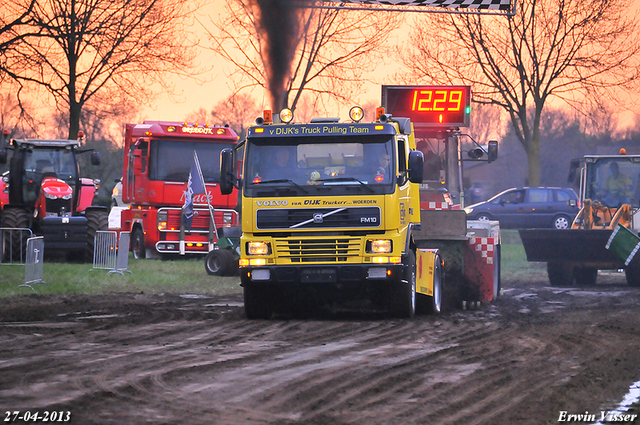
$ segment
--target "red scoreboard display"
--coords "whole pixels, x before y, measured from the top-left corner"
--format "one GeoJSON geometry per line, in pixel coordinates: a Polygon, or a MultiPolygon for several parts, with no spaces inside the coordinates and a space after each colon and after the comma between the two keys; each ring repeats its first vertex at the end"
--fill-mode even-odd
{"type": "Polygon", "coordinates": [[[382,105],[386,112],[396,117],[406,117],[411,119],[415,126],[442,127],[468,127],[470,123],[470,109],[471,93],[470,86],[384,86],[382,88],[382,105]]]}

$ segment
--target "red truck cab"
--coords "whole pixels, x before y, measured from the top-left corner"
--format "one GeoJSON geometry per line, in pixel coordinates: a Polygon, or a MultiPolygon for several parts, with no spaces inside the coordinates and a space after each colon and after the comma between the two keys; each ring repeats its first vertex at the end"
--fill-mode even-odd
{"type": "Polygon", "coordinates": [[[238,141],[238,135],[229,127],[175,122],[145,121],[141,124],[126,124],[122,187],[122,201],[131,205],[121,212],[121,231],[131,231],[131,248],[135,258],[144,258],[148,255],[162,254],[207,254],[216,244],[216,228],[238,225],[239,215],[236,209],[238,202],[238,194],[236,190],[228,195],[222,195],[219,188],[220,168],[220,153],[222,149],[234,147],[238,141]],[[194,215],[191,228],[181,231],[181,215],[190,171],[194,156],[193,151],[197,152],[207,193],[194,196],[194,215]],[[214,224],[210,219],[212,213],[215,218],[214,224]]]}

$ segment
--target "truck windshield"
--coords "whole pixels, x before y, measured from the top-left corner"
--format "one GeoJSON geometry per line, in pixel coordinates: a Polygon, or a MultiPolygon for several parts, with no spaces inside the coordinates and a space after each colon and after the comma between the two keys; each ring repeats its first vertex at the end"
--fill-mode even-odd
{"type": "Polygon", "coordinates": [[[211,143],[204,141],[194,142],[171,140],[153,140],[150,145],[149,174],[150,180],[166,181],[187,182],[193,160],[193,152],[196,151],[205,182],[219,182],[220,170],[219,171],[220,153],[222,149],[234,147],[232,143],[211,143]]]}
{"type": "Polygon", "coordinates": [[[380,136],[314,137],[258,138],[248,140],[246,155],[244,186],[248,196],[272,196],[276,186],[302,194],[332,189],[338,192],[346,192],[365,189],[369,193],[389,193],[392,189],[395,174],[393,156],[392,139],[387,135],[380,136]]]}
{"type": "Polygon", "coordinates": [[[623,203],[632,204],[637,208],[640,204],[640,163],[632,162],[631,158],[604,158],[597,161],[592,167],[588,168],[586,192],[586,197],[599,201],[611,208],[615,208],[620,207],[623,203]]]}

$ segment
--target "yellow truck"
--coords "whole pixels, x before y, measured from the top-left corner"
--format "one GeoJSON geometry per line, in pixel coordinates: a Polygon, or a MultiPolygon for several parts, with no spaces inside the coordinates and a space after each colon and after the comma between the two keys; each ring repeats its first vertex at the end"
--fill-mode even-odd
{"type": "MultiPolygon", "coordinates": [[[[379,107],[374,122],[361,122],[365,112],[357,106],[349,110],[350,122],[340,122],[338,118],[319,118],[303,124],[293,122],[293,113],[286,109],[276,115],[267,110],[249,130],[245,141],[242,180],[235,179],[236,150],[221,151],[221,193],[231,193],[235,184],[242,188],[242,210],[239,266],[246,313],[249,318],[268,318],[275,312],[287,312],[306,309],[309,301],[326,306],[350,307],[355,302],[361,308],[388,312],[397,317],[411,318],[418,311],[438,313],[442,307],[444,262],[437,244],[417,239],[426,223],[422,221],[420,190],[424,175],[424,154],[416,148],[415,133],[411,119],[392,116],[379,107]]],[[[463,211],[451,211],[464,225],[456,236],[456,243],[468,243],[463,211]]]]}

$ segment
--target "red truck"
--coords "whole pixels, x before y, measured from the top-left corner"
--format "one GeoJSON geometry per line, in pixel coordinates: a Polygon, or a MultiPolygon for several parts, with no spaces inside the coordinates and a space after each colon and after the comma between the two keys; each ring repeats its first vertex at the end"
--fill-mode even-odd
{"type": "Polygon", "coordinates": [[[220,150],[234,147],[238,141],[238,135],[228,126],[214,126],[192,123],[145,121],[141,124],[126,124],[122,188],[122,200],[130,205],[121,211],[120,230],[131,232],[131,250],[136,259],[154,256],[201,254],[205,255],[217,248],[217,229],[238,225],[239,215],[237,211],[238,195],[236,190],[227,195],[222,195],[219,188],[220,168],[219,164],[220,150]],[[189,175],[195,151],[199,160],[207,193],[194,196],[194,215],[190,229],[181,228],[181,218],[189,175]]]}

